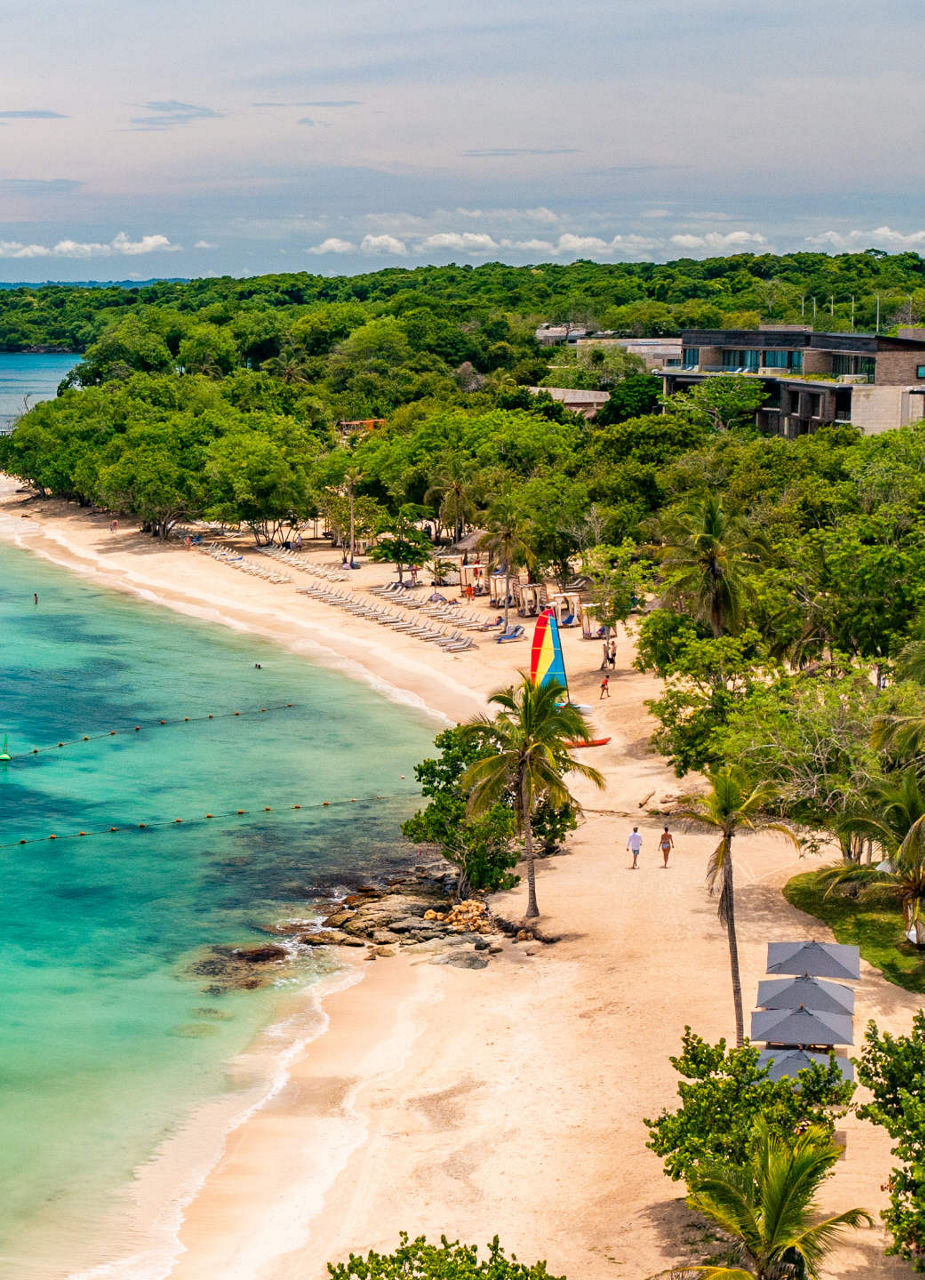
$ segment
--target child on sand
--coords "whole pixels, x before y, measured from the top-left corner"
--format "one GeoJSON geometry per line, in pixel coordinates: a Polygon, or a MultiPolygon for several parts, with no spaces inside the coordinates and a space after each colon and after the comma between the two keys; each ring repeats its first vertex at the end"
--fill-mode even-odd
{"type": "Polygon", "coordinates": [[[605,697],[610,698],[609,687],[609,676],[605,673],[601,681],[599,701],[605,697]]]}

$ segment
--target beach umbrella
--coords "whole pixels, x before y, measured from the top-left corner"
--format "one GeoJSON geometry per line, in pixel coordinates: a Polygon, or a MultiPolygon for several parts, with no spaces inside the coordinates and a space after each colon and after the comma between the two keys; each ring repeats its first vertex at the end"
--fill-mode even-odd
{"type": "Polygon", "coordinates": [[[776,1009],[754,1011],[752,1015],[751,1040],[783,1045],[820,1045],[851,1044],[853,1040],[852,1018],[846,1014],[818,1013],[800,1008],[796,1010],[776,1009]]]}
{"type": "MultiPolygon", "coordinates": [[[[769,1078],[775,1081],[785,1077],[796,1077],[801,1070],[810,1068],[815,1062],[824,1066],[829,1064],[829,1056],[825,1054],[808,1052],[804,1050],[783,1050],[765,1049],[759,1055],[759,1064],[763,1066],[769,1065],[769,1078]]],[[[847,1057],[837,1056],[835,1061],[844,1079],[850,1081],[854,1080],[854,1066],[847,1057]]]]}
{"type": "Polygon", "coordinates": [[[855,997],[853,990],[838,983],[822,980],[804,975],[800,977],[767,980],[759,983],[758,988],[757,1004],[760,1008],[797,1010],[801,1007],[811,1012],[853,1014],[855,997]]]}
{"type": "Polygon", "coordinates": [[[794,942],[768,943],[768,974],[789,974],[855,980],[860,977],[858,947],[849,945],[802,941],[794,942]]]}

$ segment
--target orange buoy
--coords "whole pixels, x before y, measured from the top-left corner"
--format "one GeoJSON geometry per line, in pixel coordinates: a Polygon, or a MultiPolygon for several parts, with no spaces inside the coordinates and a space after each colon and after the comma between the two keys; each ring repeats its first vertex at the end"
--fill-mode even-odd
{"type": "Polygon", "coordinates": [[[54,840],[58,837],[54,834],[50,834],[48,838],[51,840],[54,840]]]}
{"type": "Polygon", "coordinates": [[[115,826],[112,826],[109,828],[110,832],[115,832],[119,829],[115,826]]]}
{"type": "Polygon", "coordinates": [[[214,718],[214,715],[210,713],[207,718],[212,719],[214,718]]]}
{"type": "Polygon", "coordinates": [[[176,824],[182,823],[182,819],[178,818],[174,820],[176,824]]]}
{"type": "Polygon", "coordinates": [[[161,719],[159,722],[161,725],[165,725],[167,723],[166,720],[161,719]]]}
{"type": "Polygon", "coordinates": [[[23,845],[27,843],[25,839],[20,839],[18,843],[21,845],[23,845]]]}
{"type": "Polygon", "coordinates": [[[39,750],[38,748],[33,748],[32,750],[32,754],[37,754],[39,750]]]}
{"type": "Polygon", "coordinates": [[[244,810],[240,810],[240,809],[236,811],[238,815],[242,815],[246,812],[244,810]]]}
{"type": "Polygon", "coordinates": [[[212,819],[213,817],[212,813],[208,813],[204,816],[208,819],[212,819]]]}
{"type": "Polygon", "coordinates": [[[301,809],[301,805],[299,804],[295,804],[291,807],[296,810],[301,809]]]}
{"type": "Polygon", "coordinates": [[[234,716],[238,716],[241,714],[240,711],[236,711],[232,714],[234,714],[234,716]]]}
{"type": "Polygon", "coordinates": [[[59,748],[62,748],[64,746],[64,742],[60,742],[57,744],[59,748]]]}
{"type": "Polygon", "coordinates": [[[329,801],[326,801],[322,802],[323,806],[324,807],[325,807],[329,806],[330,802],[329,801]]]}
{"type": "Polygon", "coordinates": [[[109,732],[109,736],[115,736],[117,731],[113,730],[109,732]]]}
{"type": "Polygon", "coordinates": [[[184,722],[189,722],[190,717],[184,717],[184,722]]]}
{"type": "Polygon", "coordinates": [[[140,726],[135,726],[134,729],[135,733],[136,732],[140,731],[140,726]]]}
{"type": "Polygon", "coordinates": [[[141,824],[138,824],[140,830],[141,829],[145,829],[147,824],[143,823],[139,823],[141,824]]]}
{"type": "Polygon", "coordinates": [[[89,739],[90,738],[86,735],[84,735],[82,739],[84,741],[88,741],[89,739]]]}
{"type": "Polygon", "coordinates": [[[264,809],[265,812],[267,812],[271,811],[271,807],[267,806],[265,806],[264,809]]]}
{"type": "Polygon", "coordinates": [[[83,837],[87,834],[83,831],[81,831],[77,834],[81,837],[83,837]]]}

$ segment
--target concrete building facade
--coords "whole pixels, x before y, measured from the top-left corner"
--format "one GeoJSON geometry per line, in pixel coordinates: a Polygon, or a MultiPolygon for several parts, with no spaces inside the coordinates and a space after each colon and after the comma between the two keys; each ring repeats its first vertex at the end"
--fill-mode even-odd
{"type": "Polygon", "coordinates": [[[925,330],[902,330],[896,335],[821,333],[799,326],[765,327],[755,330],[690,330],[682,333],[681,368],[665,369],[662,375],[667,394],[689,388],[717,374],[742,374],[762,380],[768,396],[757,416],[758,425],[769,433],[794,437],[835,422],[851,422],[872,434],[925,419],[925,330]]]}

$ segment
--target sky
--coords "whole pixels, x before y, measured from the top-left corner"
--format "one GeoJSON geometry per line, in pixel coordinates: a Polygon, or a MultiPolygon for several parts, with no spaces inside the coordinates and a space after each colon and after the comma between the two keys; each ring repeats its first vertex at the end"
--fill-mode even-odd
{"type": "Polygon", "coordinates": [[[921,72],[925,7],[921,0],[473,0],[451,5],[442,0],[170,0],[32,0],[5,9],[0,111],[0,281],[138,279],[305,270],[330,275],[425,263],[663,260],[749,251],[925,250],[925,134],[921,72]]]}

